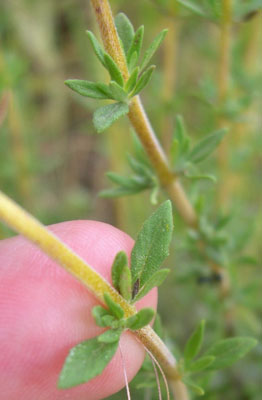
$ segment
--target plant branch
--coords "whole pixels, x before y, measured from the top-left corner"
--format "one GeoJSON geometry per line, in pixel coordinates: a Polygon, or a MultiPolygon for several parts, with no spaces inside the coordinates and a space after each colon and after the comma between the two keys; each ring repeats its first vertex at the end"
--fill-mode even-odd
{"type": "MultiPolygon", "coordinates": [[[[159,142],[147,116],[140,100],[139,96],[135,96],[131,101],[129,107],[129,112],[128,117],[138,136],[153,166],[161,184],[162,188],[166,190],[170,198],[175,205],[178,211],[188,226],[198,229],[198,217],[187,196],[178,178],[169,167],[167,158],[159,142]]],[[[119,39],[114,24],[113,18],[108,0],[91,0],[99,26],[101,27],[103,22],[108,25],[100,30],[101,36],[104,43],[109,54],[113,56],[116,49],[120,49],[116,59],[120,68],[123,66],[122,74],[127,80],[129,75],[127,68],[125,57],[120,44],[119,39]],[[113,32],[109,34],[112,27],[114,27],[113,32]],[[112,39],[108,40],[107,35],[112,39]]],[[[229,278],[225,270],[212,261],[209,263],[211,271],[219,272],[221,276],[220,291],[221,297],[225,297],[228,293],[230,288],[229,278]]]]}
{"type": "MultiPolygon", "coordinates": [[[[113,287],[79,256],[37,220],[0,191],[0,220],[3,220],[8,226],[28,239],[47,254],[51,258],[58,262],[64,268],[88,288],[90,292],[94,294],[97,299],[104,304],[104,292],[109,293],[113,300],[123,308],[126,317],[132,316],[136,313],[136,309],[128,303],[125,300],[113,287]]],[[[175,359],[168,349],[151,327],[147,326],[134,333],[145,346],[151,351],[161,364],[169,380],[174,387],[182,385],[176,363],[175,359]]],[[[177,397],[177,400],[187,400],[187,395],[177,397]]]]}

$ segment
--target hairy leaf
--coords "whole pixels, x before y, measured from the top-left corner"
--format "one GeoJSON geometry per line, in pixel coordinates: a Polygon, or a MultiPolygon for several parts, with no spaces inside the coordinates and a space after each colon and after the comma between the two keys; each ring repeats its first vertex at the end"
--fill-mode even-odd
{"type": "Polygon", "coordinates": [[[97,337],[98,341],[99,342],[106,343],[110,343],[119,342],[120,336],[122,332],[122,329],[109,329],[97,337]]]}
{"type": "Polygon", "coordinates": [[[125,89],[127,92],[131,92],[134,88],[137,82],[139,71],[139,67],[136,67],[132,72],[128,80],[125,85],[125,89]]]}
{"type": "Polygon", "coordinates": [[[190,361],[198,354],[200,350],[202,345],[205,327],[205,322],[203,319],[198,325],[188,340],[185,347],[184,354],[185,359],[186,363],[190,361]]]}
{"type": "Polygon", "coordinates": [[[83,80],[73,79],[71,80],[67,80],[66,79],[65,84],[74,91],[83,96],[96,99],[113,99],[112,95],[108,89],[107,85],[106,85],[102,83],[96,83],[83,80]]]}
{"type": "Polygon", "coordinates": [[[196,144],[196,145],[191,151],[189,155],[189,160],[194,163],[197,163],[202,161],[210,155],[220,143],[224,136],[227,131],[227,129],[221,129],[209,135],[196,144]]]}
{"type": "Polygon", "coordinates": [[[119,84],[114,81],[111,81],[109,85],[109,90],[111,94],[111,98],[118,101],[123,102],[127,99],[128,94],[125,91],[119,84]]]}
{"type": "Polygon", "coordinates": [[[127,254],[123,251],[121,251],[116,254],[116,255],[112,265],[111,274],[113,285],[118,291],[119,289],[119,284],[121,273],[124,267],[128,265],[128,261],[127,254]]]}
{"type": "Polygon", "coordinates": [[[63,367],[62,371],[59,378],[58,387],[64,389],[70,388],[89,381],[90,380],[101,373],[111,360],[116,352],[118,346],[118,342],[109,343],[99,342],[97,337],[83,342],[71,349],[63,367]]]}
{"type": "Polygon", "coordinates": [[[139,233],[131,255],[131,267],[132,279],[133,285],[139,278],[140,284],[142,287],[148,279],[159,269],[162,263],[169,253],[169,247],[172,237],[173,225],[172,206],[170,201],[168,200],[161,205],[145,222],[139,233]]]}
{"type": "Polygon", "coordinates": [[[198,372],[203,370],[210,366],[213,362],[214,362],[215,358],[214,356],[203,356],[194,362],[189,365],[186,369],[188,371],[192,373],[198,372]]]}
{"type": "Polygon", "coordinates": [[[117,102],[117,103],[110,104],[97,109],[94,114],[93,122],[96,129],[99,133],[102,132],[109,127],[118,119],[122,116],[128,113],[129,109],[128,105],[125,103],[121,102],[117,102]]]}
{"type": "Polygon", "coordinates": [[[205,393],[203,389],[190,379],[186,377],[182,379],[185,384],[190,388],[199,396],[205,395],[203,394],[205,393]]]}
{"type": "Polygon", "coordinates": [[[100,44],[93,33],[91,31],[87,31],[87,34],[92,46],[95,53],[97,57],[104,67],[106,67],[106,65],[104,57],[106,53],[105,52],[100,44]]]}
{"type": "Polygon", "coordinates": [[[132,296],[132,282],[131,271],[127,265],[127,263],[122,270],[120,274],[119,283],[120,292],[123,297],[128,301],[130,301],[132,296]]]}
{"type": "Polygon", "coordinates": [[[141,288],[133,300],[134,303],[144,297],[147,293],[155,287],[158,286],[160,286],[166,278],[168,274],[171,271],[168,269],[161,269],[153,274],[145,283],[141,288]]]}
{"type": "Polygon", "coordinates": [[[127,62],[130,69],[130,62],[133,54],[136,53],[137,53],[137,59],[139,58],[143,40],[144,32],[144,26],[140,26],[134,35],[132,43],[127,54],[127,62]]]}
{"type": "Polygon", "coordinates": [[[105,327],[108,326],[107,323],[104,318],[105,316],[109,316],[112,317],[112,315],[109,315],[109,314],[108,310],[107,310],[101,306],[94,306],[92,310],[92,314],[94,318],[97,325],[101,327],[105,327]]]}
{"type": "Polygon", "coordinates": [[[134,35],[134,29],[132,24],[128,18],[124,13],[119,13],[115,18],[115,22],[118,34],[122,42],[125,54],[127,54],[130,47],[132,43],[134,35]]]}
{"type": "Polygon", "coordinates": [[[128,328],[132,330],[137,330],[142,328],[150,323],[155,314],[155,311],[151,308],[144,308],[139,311],[139,312],[132,316],[127,319],[125,325],[128,328]]]}
{"type": "Polygon", "coordinates": [[[124,80],[121,72],[117,65],[113,59],[109,54],[105,53],[104,56],[105,65],[111,77],[111,79],[117,83],[122,87],[124,86],[124,80]]]}
{"type": "Polygon", "coordinates": [[[216,370],[225,368],[230,366],[243,357],[255,346],[257,345],[257,340],[253,338],[247,337],[235,337],[232,338],[221,340],[216,343],[209,348],[205,355],[211,355],[217,357],[214,361],[208,368],[208,370],[216,370]]]}
{"type": "Polygon", "coordinates": [[[134,89],[131,94],[131,96],[134,96],[141,92],[144,88],[149,82],[155,69],[155,66],[152,65],[145,71],[144,72],[139,79],[134,89]]]}
{"type": "Polygon", "coordinates": [[[124,311],[121,306],[114,301],[108,293],[104,293],[104,298],[105,302],[109,308],[109,309],[114,316],[118,319],[120,319],[124,317],[124,311]]]}
{"type": "Polygon", "coordinates": [[[142,70],[146,67],[156,51],[164,39],[168,31],[169,30],[165,29],[158,34],[149,47],[145,53],[141,64],[141,70],[142,70]]]}

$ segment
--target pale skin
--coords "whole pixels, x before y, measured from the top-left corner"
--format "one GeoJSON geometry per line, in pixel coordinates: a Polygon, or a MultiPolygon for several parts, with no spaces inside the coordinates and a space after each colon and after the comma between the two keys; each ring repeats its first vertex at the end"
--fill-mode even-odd
{"type": "MultiPolygon", "coordinates": [[[[59,373],[70,348],[82,341],[95,336],[103,331],[96,326],[91,315],[92,307],[99,303],[88,290],[47,256],[21,236],[0,241],[0,379],[1,395],[3,399],[14,400],[21,398],[25,400],[97,400],[105,398],[121,389],[124,385],[123,367],[119,350],[102,375],[78,387],[66,390],[58,390],[56,386],[59,373]]],[[[111,283],[110,274],[111,265],[117,251],[124,250],[130,254],[134,242],[129,236],[110,225],[94,221],[73,221],[50,226],[51,230],[111,283]]],[[[129,381],[137,373],[143,361],[144,349],[132,333],[125,332],[120,339],[129,381]]],[[[157,292],[154,288],[148,295],[137,304],[137,308],[146,307],[156,308],[157,300],[157,292]]]]}

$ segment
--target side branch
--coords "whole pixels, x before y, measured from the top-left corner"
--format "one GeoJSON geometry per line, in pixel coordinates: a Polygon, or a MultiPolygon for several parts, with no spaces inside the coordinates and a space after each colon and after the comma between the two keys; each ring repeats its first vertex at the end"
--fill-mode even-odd
{"type": "MultiPolygon", "coordinates": [[[[115,302],[119,304],[124,310],[126,317],[132,316],[136,313],[136,309],[128,303],[125,300],[113,287],[79,256],[37,220],[0,191],[0,220],[4,221],[8,226],[24,236],[42,250],[49,256],[56,261],[71,274],[86,286],[95,296],[100,302],[104,303],[104,298],[103,296],[105,292],[109,293],[115,302]]],[[[141,342],[151,351],[161,364],[165,373],[174,387],[180,382],[179,387],[183,383],[179,381],[179,373],[177,368],[175,359],[169,350],[149,325],[143,328],[134,332],[141,342]]],[[[186,396],[176,398],[179,400],[187,400],[186,396]]]]}

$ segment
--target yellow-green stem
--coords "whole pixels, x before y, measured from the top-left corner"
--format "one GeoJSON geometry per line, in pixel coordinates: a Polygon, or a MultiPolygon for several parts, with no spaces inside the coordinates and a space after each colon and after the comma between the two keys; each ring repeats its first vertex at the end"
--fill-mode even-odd
{"type": "MultiPolygon", "coordinates": [[[[162,188],[166,190],[170,198],[175,205],[178,211],[187,224],[193,228],[198,229],[198,217],[187,196],[177,176],[171,170],[168,164],[167,158],[159,142],[147,116],[140,100],[139,96],[135,96],[130,103],[128,117],[140,140],[153,166],[161,184],[162,188]]],[[[113,57],[115,56],[123,76],[128,79],[129,73],[127,68],[126,61],[115,27],[113,18],[108,0],[91,0],[99,26],[106,24],[100,31],[102,39],[108,53],[113,57]],[[115,55],[118,48],[119,54],[115,55]],[[111,36],[109,41],[107,35],[111,36]]],[[[222,280],[220,286],[221,297],[224,297],[229,290],[230,284],[228,276],[222,280]]],[[[211,262],[210,265],[211,270],[220,271],[222,278],[226,275],[221,267],[211,262]]]]}
{"type": "MultiPolygon", "coordinates": [[[[100,302],[104,303],[104,293],[109,293],[115,302],[119,304],[123,308],[126,317],[134,315],[136,311],[134,307],[127,303],[123,297],[101,276],[79,256],[37,220],[0,191],[0,220],[4,221],[10,228],[21,234],[42,250],[49,256],[56,261],[71,274],[86,286],[89,290],[100,302]]],[[[161,364],[167,376],[173,382],[179,382],[179,375],[176,364],[176,360],[162,341],[156,334],[151,327],[147,326],[139,330],[134,333],[147,348],[151,351],[161,364]]],[[[187,397],[181,397],[176,400],[187,400],[187,397]]]]}

